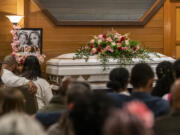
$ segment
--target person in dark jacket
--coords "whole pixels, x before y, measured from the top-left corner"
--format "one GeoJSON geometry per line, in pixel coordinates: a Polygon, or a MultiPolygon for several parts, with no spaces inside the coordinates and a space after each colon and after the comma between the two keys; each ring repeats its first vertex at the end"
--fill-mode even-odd
{"type": "Polygon", "coordinates": [[[133,99],[139,100],[145,103],[148,107],[154,114],[156,117],[162,115],[167,114],[169,110],[169,106],[168,102],[164,100],[161,98],[153,96],[150,95],[152,89],[154,74],[151,68],[148,64],[144,63],[138,63],[140,64],[136,64],[132,69],[131,73],[131,77],[130,81],[133,86],[133,90],[132,95],[133,99]]]}

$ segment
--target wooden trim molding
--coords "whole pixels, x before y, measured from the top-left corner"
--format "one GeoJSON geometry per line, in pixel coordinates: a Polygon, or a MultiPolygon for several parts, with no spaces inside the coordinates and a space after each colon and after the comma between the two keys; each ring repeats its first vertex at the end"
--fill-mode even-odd
{"type": "Polygon", "coordinates": [[[60,21],[55,18],[48,10],[40,1],[41,0],[33,0],[40,8],[43,13],[47,16],[49,16],[47,17],[55,23],[53,24],[60,25],[72,25],[70,26],[77,25],[114,25],[131,26],[142,26],[146,24],[158,10],[164,3],[164,0],[156,0],[150,9],[137,21],[84,21],[80,20],[76,21],[70,21],[64,20],[60,21]]]}
{"type": "Polygon", "coordinates": [[[177,40],[176,43],[177,46],[180,46],[180,40],[177,40]]]}

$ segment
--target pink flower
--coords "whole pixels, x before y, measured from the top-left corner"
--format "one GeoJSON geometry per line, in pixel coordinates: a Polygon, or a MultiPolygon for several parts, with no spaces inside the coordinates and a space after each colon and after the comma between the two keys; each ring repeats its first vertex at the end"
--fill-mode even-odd
{"type": "Polygon", "coordinates": [[[111,46],[107,46],[105,49],[106,51],[113,52],[113,48],[112,50],[111,46]]]}
{"type": "Polygon", "coordinates": [[[18,38],[16,34],[13,36],[13,40],[18,40],[18,38]]]}
{"type": "Polygon", "coordinates": [[[84,49],[87,50],[88,48],[88,46],[85,46],[84,49]]]}
{"type": "Polygon", "coordinates": [[[106,39],[108,42],[112,42],[112,41],[111,37],[109,37],[106,39]]]}
{"type": "Polygon", "coordinates": [[[122,47],[122,50],[127,50],[127,47],[122,47]]]}
{"type": "Polygon", "coordinates": [[[95,49],[97,48],[92,48],[91,50],[91,54],[95,54],[97,50],[95,49]]]}
{"type": "Polygon", "coordinates": [[[98,36],[99,39],[103,39],[103,35],[101,34],[99,35],[98,36]]]}
{"type": "Polygon", "coordinates": [[[127,111],[141,120],[142,120],[147,128],[152,128],[154,123],[154,116],[153,114],[145,104],[139,101],[134,101],[127,103],[124,107],[123,109],[127,111]]]}
{"type": "Polygon", "coordinates": [[[89,42],[92,44],[96,41],[93,39],[89,42]]]}
{"type": "Polygon", "coordinates": [[[11,30],[10,32],[13,36],[18,32],[16,30],[11,30]]]}

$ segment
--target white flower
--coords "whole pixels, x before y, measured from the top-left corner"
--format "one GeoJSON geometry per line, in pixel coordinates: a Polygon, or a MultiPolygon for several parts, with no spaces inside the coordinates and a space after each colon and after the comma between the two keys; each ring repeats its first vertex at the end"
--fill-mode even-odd
{"type": "Polygon", "coordinates": [[[128,45],[129,45],[129,40],[125,40],[125,44],[128,45]]]}
{"type": "Polygon", "coordinates": [[[116,43],[114,42],[111,43],[112,46],[116,46],[116,43]]]}
{"type": "Polygon", "coordinates": [[[98,41],[98,43],[99,45],[102,41],[100,38],[98,41]]]}

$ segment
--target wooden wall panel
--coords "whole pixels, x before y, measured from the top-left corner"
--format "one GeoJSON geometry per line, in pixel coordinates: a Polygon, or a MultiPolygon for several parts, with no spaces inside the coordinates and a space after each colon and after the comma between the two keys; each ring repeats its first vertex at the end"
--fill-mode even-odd
{"type": "Polygon", "coordinates": [[[164,12],[163,7],[159,10],[145,26],[124,27],[120,26],[55,26],[51,20],[49,20],[47,16],[43,14],[38,6],[31,0],[27,7],[25,8],[29,9],[28,13],[26,15],[27,20],[28,20],[25,26],[31,28],[36,28],[40,27],[43,28],[43,52],[47,55],[47,59],[51,58],[64,53],[68,53],[73,52],[77,49],[82,45],[85,45],[92,37],[92,36],[97,34],[104,33],[107,31],[109,31],[113,28],[119,32],[120,33],[126,33],[128,32],[132,35],[130,36],[132,39],[139,40],[142,44],[142,46],[145,46],[153,50],[155,50],[162,53],[164,52],[163,44],[164,40],[164,12]]]}
{"type": "Polygon", "coordinates": [[[0,52],[1,50],[0,55],[0,60],[2,60],[4,56],[10,53],[11,53],[11,48],[10,44],[12,39],[12,37],[10,33],[11,27],[12,29],[12,25],[9,21],[5,16],[5,15],[12,14],[16,14],[17,10],[17,1],[15,0],[0,0],[0,52]]]}

